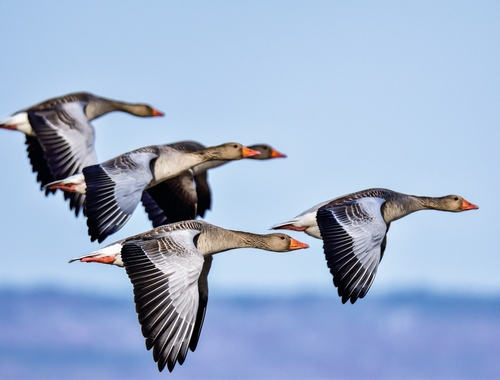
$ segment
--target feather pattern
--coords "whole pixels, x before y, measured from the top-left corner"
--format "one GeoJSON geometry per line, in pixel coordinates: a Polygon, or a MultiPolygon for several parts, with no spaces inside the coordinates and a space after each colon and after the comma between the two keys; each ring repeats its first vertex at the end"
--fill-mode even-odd
{"type": "MultiPolygon", "coordinates": [[[[143,195],[141,200],[149,219],[152,221],[153,227],[157,227],[166,224],[195,218],[198,215],[203,217],[207,209],[210,209],[211,201],[211,192],[207,180],[207,170],[227,163],[229,161],[218,160],[215,160],[199,164],[192,168],[189,174],[184,173],[180,176],[169,179],[149,189],[143,195]]],[[[192,152],[206,148],[204,145],[194,141],[187,140],[174,143],[168,144],[169,147],[182,152],[192,152]]]]}
{"type": "Polygon", "coordinates": [[[353,303],[358,299],[365,296],[373,283],[379,264],[384,254],[387,241],[387,233],[392,222],[416,211],[423,210],[436,210],[454,212],[460,212],[479,208],[457,195],[449,195],[441,197],[428,197],[405,194],[382,188],[373,188],[345,195],[319,204],[307,210],[287,222],[276,224],[271,228],[303,231],[310,235],[323,240],[323,247],[327,264],[333,277],[333,281],[344,304],[349,300],[353,303]]]}
{"type": "Polygon", "coordinates": [[[87,223],[92,241],[96,240],[101,241],[121,228],[128,221],[139,202],[143,191],[153,178],[150,168],[150,163],[158,156],[153,150],[143,149],[119,156],[107,162],[87,167],[83,171],[87,187],[86,192],[87,197],[86,206],[87,223]]]}
{"type": "MultiPolygon", "coordinates": [[[[191,168],[191,176],[184,174],[167,180],[149,189],[148,194],[144,194],[142,200],[143,205],[154,227],[166,224],[194,218],[197,216],[204,217],[207,210],[210,210],[212,201],[211,190],[208,180],[208,170],[214,168],[221,166],[229,162],[228,160],[211,160],[199,164],[191,168]]],[[[280,157],[287,157],[267,144],[250,145],[250,149],[259,151],[262,154],[250,158],[258,160],[263,160],[280,157]]],[[[206,148],[205,146],[197,142],[189,140],[168,144],[169,147],[182,152],[192,152],[206,148]]]]}
{"type": "MultiPolygon", "coordinates": [[[[76,103],[66,103],[55,108],[44,111],[31,111],[27,113],[31,125],[36,134],[39,143],[45,153],[46,166],[50,169],[54,179],[66,178],[78,173],[82,172],[83,168],[97,163],[96,155],[93,148],[94,144],[94,132],[85,115],[83,102],[76,103]]],[[[65,198],[70,200],[70,209],[74,210],[77,217],[85,202],[85,194],[65,193],[65,198]]]]}
{"type": "Polygon", "coordinates": [[[344,304],[349,299],[353,303],[359,298],[363,298],[369,289],[375,275],[382,256],[380,246],[387,230],[386,224],[381,214],[381,205],[386,201],[381,198],[362,198],[357,200],[349,202],[344,205],[338,205],[318,210],[317,215],[318,226],[324,243],[323,247],[327,264],[333,277],[333,281],[344,304]]]}
{"type": "MultiPolygon", "coordinates": [[[[37,173],[37,181],[41,183],[42,188],[49,183],[69,177],[82,172],[83,168],[97,163],[94,147],[94,130],[89,121],[113,111],[122,111],[138,116],[162,116],[163,113],[146,104],[135,104],[117,101],[96,96],[86,92],[77,92],[58,97],[52,98],[20,111],[0,123],[0,127],[5,127],[9,129],[16,129],[27,134],[26,142],[28,154],[33,171],[37,173]]],[[[70,206],[77,217],[84,204],[85,195],[64,193],[65,199],[69,200],[70,206]]],[[[56,190],[45,189],[46,195],[56,190]]]]}
{"type": "MultiPolygon", "coordinates": [[[[259,154],[237,143],[226,143],[218,146],[210,147],[194,152],[182,152],[165,145],[157,145],[140,148],[123,154],[103,163],[86,167],[83,171],[83,182],[78,175],[78,183],[71,177],[66,180],[56,181],[46,187],[51,188],[59,188],[70,192],[85,191],[87,223],[92,241],[98,239],[100,242],[123,226],[128,220],[142,197],[155,220],[160,220],[164,217],[156,209],[158,202],[163,205],[162,188],[152,189],[173,177],[179,177],[183,183],[190,184],[191,198],[195,197],[189,170],[200,163],[213,160],[237,160],[259,154]],[[144,190],[148,191],[148,195],[143,195],[144,190]]],[[[185,213],[180,217],[187,218],[193,218],[196,214],[196,202],[190,202],[191,209],[187,210],[182,207],[178,209],[173,208],[172,213],[185,213]]],[[[171,204],[165,201],[165,208],[171,204]]],[[[184,192],[189,193],[183,185],[184,192]]]]}
{"type": "Polygon", "coordinates": [[[188,349],[195,350],[198,343],[206,312],[208,300],[208,277],[214,254],[237,248],[257,248],[271,251],[284,252],[309,247],[284,234],[276,234],[261,235],[238,231],[227,230],[200,220],[188,220],[162,226],[122,240],[107,246],[89,255],[72,260],[91,261],[110,263],[125,267],[134,288],[134,299],[143,335],[146,340],[146,348],[153,351],[153,357],[160,371],[166,366],[171,372],[176,362],[183,364],[188,349]],[[112,261],[107,259],[114,257],[112,261]]]}
{"type": "Polygon", "coordinates": [[[157,227],[171,223],[167,218],[164,211],[159,207],[157,202],[153,198],[148,191],[143,191],[141,199],[141,202],[148,216],[148,218],[152,223],[153,227],[157,227]]]}
{"type": "Polygon", "coordinates": [[[201,232],[197,230],[176,230],[163,235],[161,239],[137,241],[125,244],[122,249],[122,258],[128,275],[134,287],[136,308],[148,349],[153,349],[153,357],[161,372],[166,365],[171,372],[177,361],[182,364],[186,356],[196,320],[199,300],[198,279],[202,271],[204,260],[202,255],[196,248],[193,241],[194,237],[201,232]]]}
{"type": "Polygon", "coordinates": [[[45,185],[56,180],[50,168],[47,164],[45,160],[44,151],[36,137],[28,135],[26,135],[26,141],[25,139],[26,148],[30,162],[32,166],[32,171],[37,174],[37,182],[40,182],[40,189],[45,191],[46,196],[50,193],[54,193],[57,191],[54,189],[50,189],[44,188],[45,185]]]}
{"type": "Polygon", "coordinates": [[[153,227],[157,227],[166,223],[192,219],[196,218],[197,203],[198,199],[194,185],[192,171],[190,170],[182,173],[178,176],[164,181],[146,190],[143,194],[142,201],[149,218],[153,223],[153,227]]]}

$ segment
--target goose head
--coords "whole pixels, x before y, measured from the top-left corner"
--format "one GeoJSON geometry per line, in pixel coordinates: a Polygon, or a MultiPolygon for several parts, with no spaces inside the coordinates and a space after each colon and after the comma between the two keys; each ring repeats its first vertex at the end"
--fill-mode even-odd
{"type": "Polygon", "coordinates": [[[158,110],[147,104],[136,104],[135,111],[134,115],[135,114],[136,116],[149,117],[157,117],[164,116],[163,112],[158,110]]]}
{"type": "Polygon", "coordinates": [[[226,143],[221,145],[206,149],[206,154],[213,159],[222,160],[236,160],[244,158],[248,158],[260,155],[259,151],[251,149],[238,143],[226,143]]]}
{"type": "Polygon", "coordinates": [[[309,248],[309,245],[301,242],[285,234],[279,233],[273,233],[271,234],[263,235],[263,238],[259,247],[258,248],[271,251],[280,252],[288,252],[294,250],[309,248]]]}
{"type": "Polygon", "coordinates": [[[448,195],[437,199],[436,205],[436,209],[452,212],[459,212],[478,209],[479,207],[469,202],[462,197],[458,195],[448,195]]]}
{"type": "Polygon", "coordinates": [[[110,101],[104,103],[100,102],[94,105],[94,107],[87,107],[86,113],[90,120],[102,114],[102,108],[107,109],[104,107],[108,107],[107,112],[109,112],[109,107],[112,110],[120,110],[131,114],[136,116],[143,117],[151,117],[164,116],[164,113],[153,107],[148,104],[140,103],[128,103],[110,100],[110,101]],[[92,108],[96,108],[97,106],[97,110],[92,108]]]}
{"type": "Polygon", "coordinates": [[[257,144],[249,146],[250,149],[255,150],[260,152],[260,155],[253,157],[255,159],[259,160],[263,160],[275,158],[284,158],[288,157],[284,154],[278,151],[269,145],[267,144],[257,144]]]}

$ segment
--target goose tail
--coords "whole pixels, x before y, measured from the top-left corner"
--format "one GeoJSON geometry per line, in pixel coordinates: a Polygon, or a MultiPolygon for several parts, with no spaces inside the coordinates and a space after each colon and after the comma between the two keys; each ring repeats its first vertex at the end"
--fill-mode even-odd
{"type": "Polygon", "coordinates": [[[123,263],[121,257],[121,249],[123,245],[121,242],[119,242],[107,246],[101,249],[95,251],[88,255],[83,256],[71,259],[69,262],[70,263],[77,261],[84,262],[94,262],[104,264],[114,265],[118,266],[123,267],[123,263]]]}
{"type": "Polygon", "coordinates": [[[68,192],[83,194],[87,193],[86,192],[86,184],[84,175],[80,173],[69,177],[65,179],[52,182],[44,186],[45,189],[52,190],[59,189],[68,192]]]}

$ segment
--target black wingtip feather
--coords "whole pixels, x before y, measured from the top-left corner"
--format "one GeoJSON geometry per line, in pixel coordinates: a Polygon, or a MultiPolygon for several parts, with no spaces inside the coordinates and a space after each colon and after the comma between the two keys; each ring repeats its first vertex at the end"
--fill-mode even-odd
{"type": "Polygon", "coordinates": [[[87,187],[86,191],[85,210],[87,218],[88,232],[92,241],[98,240],[99,244],[107,237],[122,228],[125,223],[130,219],[131,215],[124,213],[118,206],[114,197],[114,192],[115,184],[100,165],[93,165],[82,169],[84,174],[87,187]]]}
{"type": "Polygon", "coordinates": [[[40,183],[40,190],[45,191],[45,195],[52,194],[56,192],[54,188],[52,190],[44,188],[45,185],[56,180],[54,175],[47,164],[43,149],[38,141],[36,137],[26,135],[25,142],[29,160],[32,167],[32,171],[37,174],[36,180],[40,183]]]}
{"type": "MultiPolygon", "coordinates": [[[[74,174],[77,172],[75,167],[76,163],[74,163],[66,170],[62,172],[58,172],[54,168],[58,165],[52,166],[57,161],[61,160],[61,156],[59,150],[55,152],[50,151],[46,152],[36,136],[26,136],[27,153],[31,163],[33,172],[37,174],[37,182],[40,182],[40,188],[46,195],[55,193],[57,190],[44,188],[45,185],[54,181],[64,179],[74,174]]],[[[28,112],[28,118],[30,123],[37,132],[37,136],[45,133],[52,134],[55,133],[46,129],[46,120],[35,112],[28,112]]],[[[77,218],[83,207],[85,196],[81,194],[68,193],[64,192],[64,197],[69,203],[70,209],[74,211],[77,218]]],[[[68,151],[61,154],[71,155],[71,152],[68,148],[64,146],[68,151]]]]}
{"type": "Polygon", "coordinates": [[[349,301],[354,304],[358,298],[359,292],[352,292],[352,285],[357,283],[358,275],[361,265],[358,261],[352,260],[353,253],[339,254],[339,252],[352,252],[352,239],[337,221],[332,212],[326,209],[320,209],[317,213],[317,221],[323,241],[323,247],[327,264],[333,277],[334,286],[337,287],[338,294],[341,298],[343,305],[349,301]]]}
{"type": "MultiPolygon", "coordinates": [[[[185,220],[196,219],[196,202],[194,202],[190,199],[186,199],[182,194],[178,193],[183,191],[176,188],[176,179],[171,179],[158,184],[157,185],[146,190],[148,192],[151,199],[162,212],[163,210],[163,215],[157,216],[156,219],[159,219],[153,224],[162,225],[185,220]],[[163,220],[159,220],[161,217],[163,220]]],[[[147,207],[145,211],[149,211],[147,207]]]]}
{"type": "Polygon", "coordinates": [[[122,258],[127,274],[133,285],[135,302],[142,333],[145,338],[146,347],[148,350],[152,349],[153,358],[157,364],[160,373],[166,367],[171,373],[177,363],[182,364],[186,358],[188,344],[192,330],[183,320],[177,318],[178,314],[169,306],[164,308],[164,302],[157,303],[157,294],[169,289],[168,277],[156,285],[161,288],[160,290],[154,287],[155,283],[151,278],[162,274],[147,257],[141,247],[134,243],[126,243],[121,250],[122,258]],[[187,334],[185,339],[180,346],[172,334],[187,334]]]}
{"type": "Polygon", "coordinates": [[[142,194],[141,201],[150,221],[151,221],[154,228],[171,223],[166,216],[164,212],[158,205],[146,189],[142,194]]]}
{"type": "Polygon", "coordinates": [[[211,191],[210,187],[208,183],[208,172],[197,174],[194,178],[196,185],[196,191],[198,200],[197,209],[197,213],[202,219],[205,215],[206,211],[211,209],[211,191]]]}

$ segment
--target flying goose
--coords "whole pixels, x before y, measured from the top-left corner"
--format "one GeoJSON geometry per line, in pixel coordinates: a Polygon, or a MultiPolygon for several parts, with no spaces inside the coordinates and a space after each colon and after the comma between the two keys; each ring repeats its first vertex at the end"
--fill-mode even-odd
{"type": "Polygon", "coordinates": [[[123,154],[100,164],[85,167],[82,173],[45,185],[49,189],[59,189],[86,195],[85,211],[87,218],[88,231],[92,241],[97,240],[101,242],[108,236],[119,230],[130,218],[141,198],[143,191],[149,189],[170,178],[175,177],[201,163],[212,160],[236,160],[261,154],[238,143],[226,143],[218,146],[205,148],[191,152],[184,152],[166,145],[157,145],[140,148],[123,154]]]}
{"type": "Polygon", "coordinates": [[[359,298],[363,298],[370,288],[385,250],[388,230],[391,222],[401,218],[413,212],[421,210],[435,210],[457,212],[478,209],[478,207],[457,195],[448,195],[440,198],[408,195],[381,188],[375,188],[352,193],[317,205],[309,209],[287,222],[274,225],[272,229],[280,229],[302,231],[311,236],[323,240],[323,247],[327,264],[333,277],[333,282],[344,304],[349,300],[352,304],[359,298]]]}
{"type": "Polygon", "coordinates": [[[189,349],[194,352],[198,342],[206,311],[208,299],[208,275],[214,254],[237,248],[254,248],[279,252],[308,248],[307,244],[302,243],[284,234],[277,233],[262,235],[224,229],[200,220],[189,220],[163,226],[122,240],[107,246],[89,255],[74,259],[70,261],[94,262],[124,266],[133,286],[136,309],[148,350],[153,349],[153,357],[161,372],[166,365],[171,372],[177,362],[182,365],[189,349]]]}
{"type": "MultiPolygon", "coordinates": [[[[198,165],[192,168],[190,172],[185,172],[181,175],[164,181],[156,186],[143,192],[141,200],[150,220],[152,221],[153,227],[156,227],[173,222],[184,220],[194,219],[198,215],[202,218],[206,211],[211,208],[211,191],[208,182],[208,169],[214,168],[230,162],[226,160],[213,160],[198,165]]],[[[287,156],[267,144],[256,144],[247,147],[253,150],[259,151],[261,154],[249,158],[257,160],[264,160],[276,158],[283,158],[287,156]]],[[[205,146],[195,141],[183,141],[167,145],[181,151],[190,152],[205,148],[205,146]]]]}
{"type": "MultiPolygon", "coordinates": [[[[0,123],[0,128],[22,131],[26,136],[27,151],[34,172],[38,172],[36,181],[41,182],[41,188],[51,182],[62,179],[81,172],[83,168],[97,163],[96,155],[94,149],[94,130],[90,121],[112,111],[122,111],[133,115],[145,117],[158,116],[163,116],[163,113],[146,104],[132,104],[99,97],[85,92],[78,92],[50,99],[17,112],[0,123]]],[[[69,199],[71,209],[78,215],[85,199],[84,195],[65,193],[65,199],[69,199]]],[[[46,195],[56,190],[46,189],[46,195]]]]}

